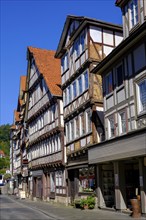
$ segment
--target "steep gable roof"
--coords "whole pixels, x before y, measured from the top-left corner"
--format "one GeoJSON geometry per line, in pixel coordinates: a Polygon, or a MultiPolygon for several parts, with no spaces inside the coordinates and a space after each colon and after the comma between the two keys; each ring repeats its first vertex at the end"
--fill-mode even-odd
{"type": "Polygon", "coordinates": [[[56,52],[55,56],[56,58],[60,58],[64,52],[65,48],[65,43],[66,39],[70,26],[73,21],[77,21],[79,25],[76,28],[76,30],[73,35],[70,36],[72,39],[76,37],[79,33],[79,32],[83,30],[87,24],[98,26],[106,27],[117,30],[122,32],[122,26],[120,25],[115,24],[99,20],[92,18],[91,18],[84,16],[80,16],[68,15],[64,24],[63,30],[60,38],[58,46],[56,52]]]}
{"type": "Polygon", "coordinates": [[[31,47],[28,47],[28,51],[33,57],[35,61],[35,63],[40,73],[41,74],[42,74],[49,89],[52,95],[58,96],[62,96],[62,93],[60,85],[61,85],[61,70],[60,60],[59,60],[55,58],[54,59],[55,51],[43,49],[31,47]]]}

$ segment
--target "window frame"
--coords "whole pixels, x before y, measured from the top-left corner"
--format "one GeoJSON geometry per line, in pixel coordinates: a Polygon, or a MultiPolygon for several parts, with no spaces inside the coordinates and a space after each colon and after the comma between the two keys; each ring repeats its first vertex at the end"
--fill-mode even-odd
{"type": "MultiPolygon", "coordinates": [[[[143,86],[146,86],[146,78],[142,79],[140,81],[136,82],[136,93],[137,107],[137,111],[138,115],[141,115],[146,113],[146,107],[143,107],[143,103],[141,103],[140,96],[140,84],[144,83],[145,85],[143,86]],[[143,110],[141,109],[144,108],[143,110]]],[[[144,99],[146,99],[145,96],[146,98],[146,93],[145,95],[146,91],[144,94],[144,99]]],[[[145,106],[146,106],[145,102],[144,105],[145,106]]]]}
{"type": "Polygon", "coordinates": [[[105,94],[107,95],[113,92],[113,75],[112,71],[108,73],[105,77],[105,94]],[[111,79],[110,78],[111,75],[111,79]],[[111,89],[110,87],[111,85],[111,89]],[[110,82],[111,81],[111,84],[110,82]]]}
{"type": "Polygon", "coordinates": [[[110,139],[115,137],[115,124],[115,120],[114,115],[112,115],[108,117],[108,138],[110,139]],[[112,131],[111,123],[111,120],[113,120],[113,130],[114,132],[110,132],[112,131]],[[113,133],[113,135],[111,134],[113,133]]]}
{"type": "Polygon", "coordinates": [[[129,3],[129,24],[130,30],[136,25],[138,24],[138,19],[139,21],[138,14],[138,0],[131,0],[129,3]]]}
{"type": "Polygon", "coordinates": [[[119,134],[122,135],[126,133],[127,133],[127,114],[126,109],[124,109],[120,111],[119,110],[118,115],[119,129],[119,134]],[[123,130],[123,124],[122,120],[123,122],[121,115],[124,114],[125,114],[125,128],[124,129],[126,130],[123,130]]]}

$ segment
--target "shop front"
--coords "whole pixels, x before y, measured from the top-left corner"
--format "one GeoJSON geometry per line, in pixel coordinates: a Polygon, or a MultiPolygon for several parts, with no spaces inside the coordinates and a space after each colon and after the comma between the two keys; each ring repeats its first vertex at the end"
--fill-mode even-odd
{"type": "Polygon", "coordinates": [[[112,140],[101,143],[89,149],[88,153],[89,161],[89,165],[96,165],[97,175],[97,187],[98,207],[102,208],[103,207],[113,208],[116,210],[131,210],[132,206],[131,203],[133,199],[139,199],[142,214],[146,214],[146,168],[145,157],[146,159],[145,137],[142,131],[112,140]]]}
{"type": "Polygon", "coordinates": [[[68,168],[68,182],[69,180],[68,187],[68,193],[69,203],[73,204],[75,199],[81,198],[86,196],[95,194],[96,187],[95,168],[94,166],[82,165],[83,166],[76,167],[72,167],[68,168]]]}

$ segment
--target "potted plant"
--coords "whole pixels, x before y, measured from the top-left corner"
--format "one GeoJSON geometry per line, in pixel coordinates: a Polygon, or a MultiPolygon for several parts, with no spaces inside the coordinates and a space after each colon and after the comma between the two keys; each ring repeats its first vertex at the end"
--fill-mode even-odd
{"type": "Polygon", "coordinates": [[[87,199],[88,208],[90,209],[94,209],[95,205],[95,199],[94,195],[90,195],[92,196],[88,196],[87,199]]]}
{"type": "Polygon", "coordinates": [[[88,206],[87,199],[83,198],[80,200],[80,207],[83,209],[88,209],[88,206]]]}

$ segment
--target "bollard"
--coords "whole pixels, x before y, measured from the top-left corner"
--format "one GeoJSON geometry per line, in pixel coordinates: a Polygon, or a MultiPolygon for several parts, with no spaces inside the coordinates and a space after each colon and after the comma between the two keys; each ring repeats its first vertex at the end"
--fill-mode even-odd
{"type": "Polygon", "coordinates": [[[135,218],[140,218],[141,217],[141,213],[140,202],[138,199],[131,199],[130,202],[131,200],[132,210],[132,217],[135,218]]]}

